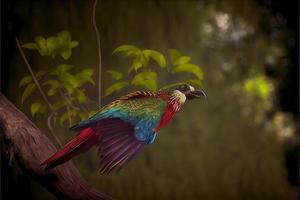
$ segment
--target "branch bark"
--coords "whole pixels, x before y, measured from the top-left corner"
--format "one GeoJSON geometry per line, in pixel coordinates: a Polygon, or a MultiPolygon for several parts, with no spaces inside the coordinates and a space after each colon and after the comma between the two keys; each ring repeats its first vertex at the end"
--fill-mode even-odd
{"type": "Polygon", "coordinates": [[[20,111],[2,94],[0,92],[0,133],[2,137],[7,145],[8,150],[18,163],[24,169],[36,180],[59,198],[77,200],[107,200],[112,198],[98,191],[87,183],[81,176],[78,171],[71,162],[66,163],[46,172],[43,167],[40,166],[40,163],[57,151],[56,148],[52,144],[48,138],[20,111]]]}

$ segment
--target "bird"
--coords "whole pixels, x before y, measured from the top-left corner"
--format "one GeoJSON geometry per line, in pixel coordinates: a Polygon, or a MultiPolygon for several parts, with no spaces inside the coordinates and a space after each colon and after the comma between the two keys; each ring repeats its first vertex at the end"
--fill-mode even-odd
{"type": "Polygon", "coordinates": [[[99,171],[103,174],[108,174],[113,171],[119,171],[122,167],[136,156],[145,146],[153,144],[157,136],[158,131],[165,127],[173,118],[175,114],[179,111],[186,100],[199,99],[206,96],[203,90],[197,90],[192,86],[184,82],[182,83],[172,84],[163,88],[156,92],[144,91],[136,91],[120,97],[119,99],[113,101],[105,106],[99,111],[88,119],[82,121],[70,128],[70,129],[79,133],[66,144],[63,148],[40,164],[47,170],[49,170],[68,161],[74,157],[89,150],[91,147],[96,146],[98,150],[99,163],[100,167],[99,171]]]}

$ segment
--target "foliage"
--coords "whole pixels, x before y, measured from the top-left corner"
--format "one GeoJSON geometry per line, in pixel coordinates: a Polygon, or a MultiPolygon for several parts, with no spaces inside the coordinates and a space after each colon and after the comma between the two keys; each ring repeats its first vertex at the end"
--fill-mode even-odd
{"type": "Polygon", "coordinates": [[[192,74],[196,78],[185,80],[185,81],[192,85],[200,87],[203,79],[203,72],[202,68],[197,65],[189,63],[191,59],[191,57],[183,55],[176,49],[169,49],[169,53],[171,60],[168,67],[166,57],[162,53],[152,49],[141,49],[133,45],[126,44],[118,47],[113,51],[113,54],[120,54],[125,57],[128,57],[132,62],[128,69],[127,77],[124,77],[123,73],[119,71],[115,70],[107,70],[107,72],[115,82],[111,86],[106,89],[105,95],[107,96],[112,94],[126,87],[130,86],[134,86],[142,88],[148,90],[152,91],[156,91],[158,87],[158,78],[157,73],[152,66],[151,60],[159,67],[160,71],[164,71],[168,73],[171,71],[171,74],[186,73],[192,74]],[[131,76],[133,78],[130,80],[131,76]]]}
{"type": "Polygon", "coordinates": [[[31,50],[36,50],[41,54],[39,55],[46,56],[44,55],[50,56],[54,59],[56,55],[60,55],[62,58],[66,60],[70,58],[71,54],[71,50],[77,46],[78,46],[78,42],[77,41],[73,41],[72,42],[70,33],[67,31],[62,31],[57,34],[57,36],[53,36],[46,38],[39,36],[36,37],[34,42],[28,43],[23,45],[23,49],[24,48],[31,50]]]}
{"type": "MultiPolygon", "coordinates": [[[[203,78],[203,71],[199,66],[189,63],[191,57],[182,55],[178,50],[173,49],[169,49],[169,54],[171,58],[171,64],[167,65],[167,61],[165,57],[161,52],[151,49],[141,49],[132,45],[121,45],[114,50],[112,54],[120,54],[131,59],[132,63],[128,68],[128,72],[126,76],[121,72],[116,70],[107,70],[106,72],[114,82],[105,90],[105,97],[130,86],[137,87],[152,91],[156,91],[158,87],[158,74],[152,64],[157,65],[159,70],[173,74],[184,73],[189,73],[193,75],[194,79],[185,80],[194,86],[200,86],[203,78]]],[[[95,82],[92,77],[94,71],[90,68],[85,68],[77,73],[73,64],[61,63],[46,72],[40,71],[35,74],[35,77],[41,85],[42,89],[46,91],[46,95],[51,99],[53,103],[49,108],[51,112],[59,113],[59,124],[63,126],[65,121],[69,122],[70,127],[74,119],[79,118],[82,120],[96,112],[94,111],[88,111],[84,106],[89,98],[86,96],[84,88],[89,84],[95,86],[95,82]]],[[[68,60],[71,56],[71,49],[79,45],[77,41],[72,41],[69,31],[61,31],[55,36],[51,36],[47,38],[40,36],[36,37],[34,42],[25,44],[24,43],[23,48],[38,51],[41,56],[49,56],[54,60],[59,54],[64,60],[68,60]]],[[[18,86],[24,88],[21,101],[23,102],[37,92],[37,88],[31,76],[24,76],[18,86]]],[[[30,109],[33,117],[37,114],[43,114],[47,109],[47,104],[41,101],[31,103],[30,109]]]]}
{"type": "MultiPolygon", "coordinates": [[[[41,85],[42,89],[47,91],[46,95],[53,100],[53,106],[49,108],[51,112],[56,112],[60,113],[59,118],[60,125],[63,125],[67,119],[70,127],[73,118],[79,117],[79,118],[83,119],[89,116],[89,112],[81,112],[83,105],[88,99],[84,92],[84,88],[87,84],[96,85],[92,77],[93,73],[93,69],[89,68],[85,68],[75,74],[74,65],[63,63],[51,68],[48,72],[40,71],[34,75],[41,85]]],[[[60,55],[64,60],[68,60],[71,56],[71,49],[79,45],[77,41],[72,41],[70,33],[67,31],[62,31],[57,34],[58,35],[45,38],[41,36],[36,37],[35,42],[24,44],[23,47],[30,50],[37,50],[41,56],[50,56],[54,60],[56,55],[60,55]]],[[[20,80],[19,86],[24,88],[21,101],[22,103],[37,91],[37,88],[31,76],[25,76],[20,80]]],[[[34,116],[39,113],[42,114],[47,110],[47,105],[42,101],[32,102],[30,108],[32,116],[34,116]]]]}
{"type": "Polygon", "coordinates": [[[254,96],[256,96],[262,100],[265,100],[269,98],[271,89],[271,84],[269,83],[264,75],[259,75],[245,80],[244,84],[244,88],[246,92],[254,96]]]}

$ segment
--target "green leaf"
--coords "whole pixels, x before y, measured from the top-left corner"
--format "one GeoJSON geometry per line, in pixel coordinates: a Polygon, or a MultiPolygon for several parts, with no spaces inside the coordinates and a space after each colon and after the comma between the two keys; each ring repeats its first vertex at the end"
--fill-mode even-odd
{"type": "Polygon", "coordinates": [[[23,45],[22,46],[22,47],[28,49],[33,50],[37,50],[38,48],[38,46],[34,43],[27,43],[23,45]]]}
{"type": "Polygon", "coordinates": [[[71,40],[71,36],[69,31],[64,30],[58,33],[57,34],[57,38],[59,39],[61,43],[65,44],[70,42],[71,40]]]}
{"type": "Polygon", "coordinates": [[[260,75],[247,79],[244,83],[244,88],[248,93],[258,97],[263,100],[269,99],[267,98],[269,97],[271,90],[272,86],[270,82],[268,82],[268,81],[264,75],[260,75]]]}
{"type": "Polygon", "coordinates": [[[60,77],[62,81],[66,81],[67,82],[71,84],[69,85],[71,85],[75,88],[77,88],[79,84],[79,81],[77,80],[75,76],[67,72],[66,72],[64,73],[63,73],[61,77],[60,77]]]}
{"type": "Polygon", "coordinates": [[[47,93],[48,96],[52,96],[55,95],[60,85],[58,81],[57,80],[53,80],[51,79],[46,81],[42,84],[45,85],[49,85],[50,87],[50,88],[47,93]]]}
{"type": "Polygon", "coordinates": [[[73,65],[63,64],[61,64],[57,66],[49,73],[52,75],[62,75],[64,72],[68,71],[74,67],[73,65]]]}
{"type": "Polygon", "coordinates": [[[92,83],[90,84],[95,85],[95,83],[93,79],[92,80],[93,71],[95,70],[88,68],[85,69],[80,72],[76,74],[75,73],[75,78],[76,78],[78,82],[78,86],[80,86],[86,83],[92,83]]]}
{"type": "Polygon", "coordinates": [[[172,63],[174,63],[174,61],[180,57],[181,57],[181,54],[178,50],[174,49],[168,49],[168,51],[171,57],[172,63]]]}
{"type": "Polygon", "coordinates": [[[174,60],[173,64],[176,65],[180,65],[188,63],[191,59],[191,57],[187,56],[180,56],[180,57],[174,60]]]}
{"type": "Polygon", "coordinates": [[[70,48],[73,48],[79,45],[79,42],[75,41],[71,41],[70,44],[70,48]]]}
{"type": "Polygon", "coordinates": [[[105,92],[105,96],[107,96],[115,92],[120,90],[125,87],[129,85],[129,83],[125,81],[121,82],[117,82],[113,84],[109,87],[107,88],[105,92]]]}
{"type": "Polygon", "coordinates": [[[66,106],[67,104],[67,102],[65,101],[59,101],[53,104],[53,109],[56,111],[66,106]]]}
{"type": "Polygon", "coordinates": [[[39,36],[35,38],[35,42],[37,46],[37,48],[39,52],[42,56],[46,55],[50,55],[48,53],[47,43],[45,38],[40,36],[39,36]]]}
{"type": "Polygon", "coordinates": [[[84,103],[86,100],[87,99],[86,96],[82,90],[78,89],[76,91],[76,96],[78,103],[84,103]]]}
{"type": "Polygon", "coordinates": [[[138,58],[133,59],[132,65],[130,67],[128,71],[129,75],[134,69],[135,71],[135,72],[140,68],[144,65],[143,64],[140,58],[141,57],[136,57],[138,58]]]}
{"type": "Polygon", "coordinates": [[[27,85],[22,95],[21,101],[22,103],[35,91],[36,87],[34,83],[31,83],[27,85]]]}
{"type": "Polygon", "coordinates": [[[40,102],[36,102],[31,104],[31,108],[30,108],[32,116],[33,116],[41,109],[42,105],[42,103],[40,102]]]}
{"type": "Polygon", "coordinates": [[[110,74],[111,78],[115,80],[119,80],[123,78],[123,74],[120,72],[116,70],[109,70],[105,71],[109,74],[110,74]]]}
{"type": "Polygon", "coordinates": [[[43,71],[39,71],[41,72],[37,72],[36,75],[35,75],[37,80],[41,79],[43,75],[44,76],[46,73],[43,71]]]}
{"type": "Polygon", "coordinates": [[[148,61],[151,58],[157,62],[161,68],[167,67],[166,66],[166,61],[163,55],[164,54],[162,54],[159,52],[154,50],[148,49],[146,49],[142,51],[145,56],[147,59],[148,61]]]}
{"type": "Polygon", "coordinates": [[[52,37],[47,38],[46,40],[46,44],[49,54],[50,55],[54,58],[57,53],[57,49],[59,48],[59,44],[58,43],[57,38],[52,36],[52,37]]]}
{"type": "Polygon", "coordinates": [[[71,49],[67,49],[67,50],[61,52],[60,54],[62,58],[66,60],[70,58],[71,56],[71,49]]]}
{"type": "Polygon", "coordinates": [[[133,45],[120,45],[120,46],[116,48],[113,52],[113,54],[117,53],[121,53],[125,56],[127,56],[136,55],[140,53],[140,49],[133,45]]]}
{"type": "Polygon", "coordinates": [[[24,77],[20,80],[19,87],[19,88],[24,86],[31,82],[32,82],[32,77],[30,76],[26,76],[24,77]]]}
{"type": "Polygon", "coordinates": [[[68,117],[68,112],[66,112],[62,115],[61,116],[59,122],[62,127],[64,123],[68,118],[69,116],[68,117]]]}
{"type": "Polygon", "coordinates": [[[148,71],[145,71],[135,75],[131,82],[133,85],[140,86],[144,87],[150,90],[151,91],[156,91],[157,87],[157,73],[152,71],[146,70],[148,71]]]}
{"type": "Polygon", "coordinates": [[[198,66],[194,64],[184,64],[176,66],[175,66],[172,71],[173,73],[188,72],[194,74],[199,80],[203,80],[203,73],[202,69],[198,66]]]}

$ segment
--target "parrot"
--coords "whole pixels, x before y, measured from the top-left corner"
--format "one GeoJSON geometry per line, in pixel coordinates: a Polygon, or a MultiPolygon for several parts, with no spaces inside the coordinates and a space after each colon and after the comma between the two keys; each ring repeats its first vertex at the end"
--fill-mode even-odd
{"type": "Polygon", "coordinates": [[[158,131],[166,126],[173,118],[175,114],[179,111],[186,100],[199,99],[206,96],[203,90],[197,90],[192,86],[184,82],[182,83],[172,84],[155,92],[147,91],[135,91],[123,96],[118,99],[113,101],[105,106],[92,116],[87,119],[82,121],[70,128],[73,131],[78,132],[76,136],[67,143],[64,147],[40,164],[47,170],[51,169],[68,161],[77,155],[88,151],[91,147],[96,146],[98,153],[100,169],[98,170],[103,174],[107,174],[113,171],[119,171],[122,167],[136,156],[145,146],[153,144],[156,138],[158,131]]]}

